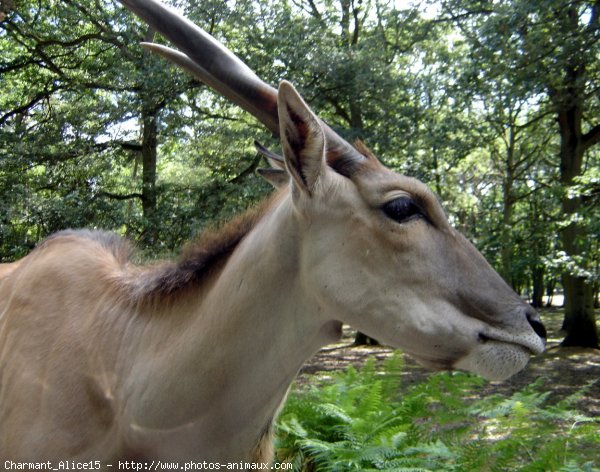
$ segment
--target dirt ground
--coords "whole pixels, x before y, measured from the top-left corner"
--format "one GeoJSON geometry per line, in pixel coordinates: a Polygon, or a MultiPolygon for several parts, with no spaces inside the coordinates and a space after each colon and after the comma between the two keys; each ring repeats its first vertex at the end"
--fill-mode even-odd
{"type": "MultiPolygon", "coordinates": [[[[550,401],[563,398],[594,382],[592,386],[578,406],[584,412],[591,416],[600,417],[600,349],[565,348],[558,346],[563,337],[560,332],[563,313],[559,308],[550,308],[541,311],[542,319],[548,331],[548,340],[547,349],[544,354],[534,357],[525,369],[508,380],[501,382],[489,382],[484,389],[484,394],[500,393],[508,395],[532,383],[542,377],[544,381],[544,387],[552,390],[550,401]]],[[[354,331],[344,326],[344,335],[340,343],[325,347],[306,363],[299,374],[296,384],[299,389],[309,382],[314,383],[316,379],[325,381],[333,371],[344,370],[349,364],[359,368],[370,358],[375,358],[379,362],[392,355],[393,350],[384,346],[353,346],[354,331]]],[[[405,356],[405,368],[402,374],[402,386],[406,387],[425,378],[429,373],[408,356],[405,356]]]]}

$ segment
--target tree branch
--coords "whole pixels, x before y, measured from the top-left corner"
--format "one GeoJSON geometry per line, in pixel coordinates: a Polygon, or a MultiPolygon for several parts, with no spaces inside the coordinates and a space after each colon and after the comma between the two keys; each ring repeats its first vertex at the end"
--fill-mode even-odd
{"type": "Polygon", "coordinates": [[[37,61],[32,58],[27,59],[26,61],[23,57],[18,59],[0,67],[0,74],[3,74],[17,70],[23,69],[31,65],[39,65],[39,61],[37,61]]]}
{"type": "Polygon", "coordinates": [[[255,171],[261,160],[262,155],[258,154],[253,160],[249,166],[245,169],[238,175],[231,179],[229,182],[235,184],[239,183],[247,176],[251,174],[255,171]]]}
{"type": "Polygon", "coordinates": [[[591,129],[586,133],[582,136],[584,150],[586,150],[593,146],[599,142],[600,142],[600,123],[591,129]]]}
{"type": "Polygon", "coordinates": [[[119,144],[122,149],[136,152],[140,152],[142,151],[142,147],[140,143],[134,142],[128,142],[122,141],[124,142],[117,142],[114,144],[119,144]]]}
{"type": "Polygon", "coordinates": [[[121,194],[116,194],[111,192],[105,191],[101,191],[96,195],[106,197],[117,200],[127,200],[139,198],[139,199],[143,198],[142,194],[141,193],[121,194]]]}
{"type": "Polygon", "coordinates": [[[39,40],[36,45],[36,50],[39,46],[39,48],[44,48],[48,46],[55,45],[63,47],[68,47],[79,46],[83,43],[94,39],[103,40],[102,34],[96,33],[87,33],[89,34],[84,34],[72,40],[68,41],[64,41],[53,38],[43,40],[39,40]]]}
{"type": "Polygon", "coordinates": [[[55,85],[48,89],[42,91],[35,95],[30,101],[25,104],[7,112],[0,117],[0,125],[4,124],[9,119],[13,116],[26,112],[36,105],[36,104],[45,99],[49,98],[53,93],[66,87],[55,85]]]}

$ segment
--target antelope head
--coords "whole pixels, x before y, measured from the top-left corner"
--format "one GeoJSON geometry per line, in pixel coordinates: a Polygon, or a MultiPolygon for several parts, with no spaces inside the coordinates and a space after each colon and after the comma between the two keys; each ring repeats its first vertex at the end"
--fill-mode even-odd
{"type": "Polygon", "coordinates": [[[306,291],[316,299],[328,319],[342,321],[387,344],[400,348],[428,367],[436,369],[464,369],[491,379],[504,379],[523,369],[531,354],[543,352],[546,332],[535,311],[511,290],[474,247],[451,226],[439,203],[427,186],[415,179],[398,174],[382,165],[362,144],[355,147],[346,142],[313,113],[289,82],[282,82],[276,90],[265,84],[240,60],[201,29],[155,0],[121,0],[128,8],[174,43],[182,52],[152,43],[144,46],[186,69],[202,81],[251,113],[282,140],[283,160],[272,154],[268,155],[275,168],[261,172],[270,181],[288,192],[293,206],[300,248],[298,256],[299,278],[306,291]]]}

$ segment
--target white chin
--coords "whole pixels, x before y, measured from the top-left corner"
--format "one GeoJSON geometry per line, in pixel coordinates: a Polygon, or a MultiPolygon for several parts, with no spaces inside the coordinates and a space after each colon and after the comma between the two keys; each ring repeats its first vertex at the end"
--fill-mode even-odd
{"type": "Polygon", "coordinates": [[[527,349],[518,345],[494,341],[490,341],[479,345],[468,354],[454,364],[454,368],[478,374],[489,380],[505,380],[520,371],[527,365],[530,355],[527,349]]]}

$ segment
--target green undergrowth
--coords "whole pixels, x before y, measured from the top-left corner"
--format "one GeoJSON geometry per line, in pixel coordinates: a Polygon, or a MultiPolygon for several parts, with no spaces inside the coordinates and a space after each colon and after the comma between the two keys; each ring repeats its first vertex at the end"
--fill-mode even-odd
{"type": "Polygon", "coordinates": [[[401,389],[399,373],[403,367],[401,357],[397,356],[387,361],[381,370],[372,361],[358,372],[351,366],[347,371],[336,374],[331,382],[291,394],[279,419],[277,437],[277,459],[282,462],[292,462],[296,471],[368,471],[377,470],[400,471],[562,471],[600,471],[600,422],[576,410],[575,403],[585,395],[589,387],[559,401],[549,401],[551,386],[545,385],[541,380],[509,396],[497,395],[484,396],[481,391],[486,382],[479,377],[459,372],[432,374],[424,382],[401,389]]]}

